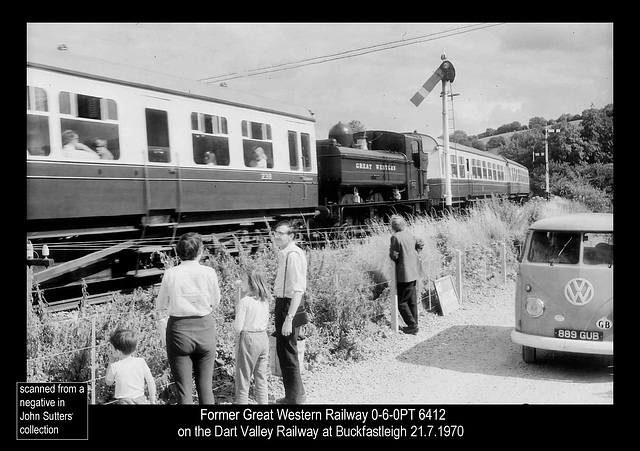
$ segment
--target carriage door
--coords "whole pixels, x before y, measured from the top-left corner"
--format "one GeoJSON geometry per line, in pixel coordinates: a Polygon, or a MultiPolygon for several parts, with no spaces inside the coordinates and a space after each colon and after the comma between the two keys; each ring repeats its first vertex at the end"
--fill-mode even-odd
{"type": "Polygon", "coordinates": [[[145,121],[147,141],[147,147],[144,151],[145,172],[146,216],[145,226],[174,225],[179,221],[181,199],[180,190],[180,171],[176,153],[172,151],[170,143],[168,103],[157,104],[149,102],[145,111],[145,121]]]}

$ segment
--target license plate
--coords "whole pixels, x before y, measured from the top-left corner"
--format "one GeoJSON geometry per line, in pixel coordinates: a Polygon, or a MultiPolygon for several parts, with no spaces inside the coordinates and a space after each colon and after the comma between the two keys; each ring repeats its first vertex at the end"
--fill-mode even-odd
{"type": "Polygon", "coordinates": [[[590,341],[603,341],[603,332],[597,331],[581,331],[566,329],[555,329],[554,334],[555,338],[590,341]]]}

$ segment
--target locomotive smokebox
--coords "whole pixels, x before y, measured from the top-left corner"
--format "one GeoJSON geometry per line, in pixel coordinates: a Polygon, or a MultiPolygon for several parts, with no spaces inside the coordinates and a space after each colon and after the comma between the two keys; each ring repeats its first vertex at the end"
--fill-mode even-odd
{"type": "Polygon", "coordinates": [[[347,147],[351,147],[353,142],[353,132],[350,126],[341,122],[339,122],[330,129],[328,134],[330,139],[334,139],[342,146],[347,147]]]}

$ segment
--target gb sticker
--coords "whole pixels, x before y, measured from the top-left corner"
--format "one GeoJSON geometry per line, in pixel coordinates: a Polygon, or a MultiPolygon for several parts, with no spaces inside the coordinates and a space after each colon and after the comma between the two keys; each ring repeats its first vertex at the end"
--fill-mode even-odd
{"type": "Polygon", "coordinates": [[[596,322],[596,327],[603,330],[607,330],[611,329],[612,325],[612,320],[610,320],[606,317],[603,317],[596,322]]]}

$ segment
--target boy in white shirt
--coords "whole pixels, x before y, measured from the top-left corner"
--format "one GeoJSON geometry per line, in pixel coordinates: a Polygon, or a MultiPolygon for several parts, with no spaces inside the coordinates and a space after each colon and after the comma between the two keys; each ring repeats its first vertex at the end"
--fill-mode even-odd
{"type": "Polygon", "coordinates": [[[110,336],[109,364],[105,378],[106,385],[115,384],[115,394],[118,404],[156,404],[156,388],[154,379],[144,359],[132,356],[137,346],[137,338],[131,330],[123,329],[118,329],[110,336]],[[149,401],[145,395],[145,381],[148,387],[149,401]]]}

